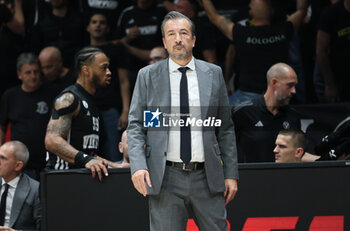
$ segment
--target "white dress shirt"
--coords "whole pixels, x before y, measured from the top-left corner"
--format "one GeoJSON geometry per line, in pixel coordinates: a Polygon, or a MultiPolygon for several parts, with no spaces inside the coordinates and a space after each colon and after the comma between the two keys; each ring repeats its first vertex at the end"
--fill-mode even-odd
{"type": "MultiPolygon", "coordinates": [[[[188,85],[188,93],[189,103],[191,118],[201,119],[200,104],[200,100],[198,78],[196,73],[194,60],[192,56],[191,60],[186,66],[189,68],[186,73],[187,77],[188,85]]],[[[171,114],[180,114],[180,82],[182,74],[178,69],[181,66],[177,64],[169,58],[169,73],[170,79],[171,101],[171,114]]],[[[202,130],[198,128],[191,127],[191,162],[205,162],[204,153],[204,147],[203,143],[202,130]]],[[[175,162],[182,162],[180,155],[180,127],[170,127],[169,132],[169,140],[168,145],[167,160],[175,162]]],[[[180,119],[180,118],[175,116],[175,119],[180,119]]]]}
{"type": "MultiPolygon", "coordinates": [[[[12,205],[15,192],[20,178],[20,175],[18,176],[7,183],[9,185],[7,197],[6,202],[6,206],[5,217],[4,226],[9,227],[10,218],[12,205]]],[[[6,183],[3,178],[2,180],[2,184],[0,194],[0,199],[5,189],[4,183],[5,185],[6,183]]]]}

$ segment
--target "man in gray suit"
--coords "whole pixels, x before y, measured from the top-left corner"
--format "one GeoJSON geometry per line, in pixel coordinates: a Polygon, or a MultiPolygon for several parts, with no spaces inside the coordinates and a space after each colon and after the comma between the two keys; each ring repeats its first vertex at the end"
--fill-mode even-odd
{"type": "Polygon", "coordinates": [[[14,231],[15,230],[39,230],[41,216],[41,212],[39,196],[39,183],[26,175],[27,174],[22,173],[22,169],[29,159],[29,153],[27,148],[21,141],[11,141],[4,144],[0,147],[0,182],[1,186],[0,193],[1,197],[0,216],[0,230],[14,231]]]}
{"type": "Polygon", "coordinates": [[[200,230],[217,231],[227,230],[225,205],[233,199],[237,190],[238,172],[234,128],[231,118],[225,84],[221,70],[218,66],[195,59],[192,55],[192,50],[195,44],[194,26],[190,19],[175,11],[167,13],[162,24],[163,43],[169,54],[170,58],[145,67],[139,71],[130,108],[128,132],[129,152],[133,185],[144,196],[149,195],[150,225],[151,231],[170,230],[185,230],[187,219],[192,215],[200,230]],[[164,117],[179,124],[188,126],[168,126],[164,121],[164,117]],[[210,122],[208,127],[201,126],[203,121],[216,120],[215,124],[210,122]],[[198,109],[196,118],[191,114],[198,109]],[[197,121],[192,124],[188,121],[197,121]]]}

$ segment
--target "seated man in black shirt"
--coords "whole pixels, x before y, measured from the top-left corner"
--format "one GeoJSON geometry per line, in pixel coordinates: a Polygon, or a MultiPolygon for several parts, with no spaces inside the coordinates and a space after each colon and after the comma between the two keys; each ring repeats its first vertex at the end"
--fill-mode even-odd
{"type": "Polygon", "coordinates": [[[295,87],[298,82],[296,73],[291,67],[283,63],[277,63],[270,68],[267,73],[267,80],[268,86],[265,94],[261,96],[249,101],[234,109],[233,118],[235,125],[237,144],[239,162],[271,162],[275,161],[273,150],[275,139],[279,131],[291,128],[300,128],[300,116],[292,109],[288,105],[292,97],[296,92],[295,87]]]}
{"type": "Polygon", "coordinates": [[[332,133],[324,137],[320,143],[315,147],[315,154],[312,154],[305,152],[307,141],[306,134],[299,129],[294,128],[283,130],[279,132],[275,142],[276,145],[273,151],[275,155],[275,163],[290,162],[301,162],[306,160],[302,160],[304,155],[308,156],[306,161],[313,161],[346,160],[350,158],[350,150],[349,123],[344,123],[343,126],[332,133]]]}
{"type": "Polygon", "coordinates": [[[246,100],[257,96],[263,93],[266,88],[265,74],[269,67],[274,64],[280,62],[286,62],[288,57],[288,48],[294,32],[297,31],[306,13],[308,4],[308,0],[297,0],[297,11],[290,15],[285,22],[273,24],[271,21],[273,13],[270,0],[250,0],[250,12],[252,19],[252,26],[244,26],[234,23],[223,16],[218,14],[210,0],[202,0],[203,6],[211,22],[219,28],[228,38],[234,42],[238,67],[238,91],[231,96],[230,101],[230,105],[235,106],[246,100]]]}
{"type": "Polygon", "coordinates": [[[306,137],[304,133],[299,129],[293,128],[295,129],[289,129],[283,130],[279,132],[275,142],[276,145],[273,151],[275,155],[275,161],[276,163],[287,162],[300,162],[302,158],[305,153],[306,143],[306,137]]]}

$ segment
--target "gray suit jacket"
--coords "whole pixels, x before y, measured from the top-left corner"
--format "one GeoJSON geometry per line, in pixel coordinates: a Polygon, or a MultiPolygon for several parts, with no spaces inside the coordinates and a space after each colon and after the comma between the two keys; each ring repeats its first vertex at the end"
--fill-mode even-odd
{"type": "MultiPolygon", "coordinates": [[[[148,129],[143,128],[143,110],[159,108],[162,113],[170,113],[171,99],[170,83],[168,65],[168,59],[145,67],[139,71],[133,95],[129,113],[128,138],[128,142],[131,170],[132,175],[136,170],[145,169],[149,171],[152,184],[152,188],[148,188],[148,195],[157,195],[160,190],[164,175],[166,158],[168,147],[168,130],[164,129],[148,129]]],[[[238,179],[237,155],[234,128],[231,116],[225,84],[222,73],[221,68],[215,65],[199,60],[195,60],[195,65],[198,78],[202,120],[209,117],[214,117],[222,120],[222,124],[220,128],[214,129],[203,129],[203,137],[205,160],[205,170],[209,188],[212,193],[223,192],[225,188],[224,181],[227,178],[238,179]]]]}
{"type": "MultiPolygon", "coordinates": [[[[28,176],[22,173],[16,189],[11,210],[10,222],[9,227],[18,230],[39,230],[40,223],[41,219],[41,212],[39,194],[39,183],[28,176]]],[[[0,178],[0,185],[2,181],[2,178],[0,178]]]]}

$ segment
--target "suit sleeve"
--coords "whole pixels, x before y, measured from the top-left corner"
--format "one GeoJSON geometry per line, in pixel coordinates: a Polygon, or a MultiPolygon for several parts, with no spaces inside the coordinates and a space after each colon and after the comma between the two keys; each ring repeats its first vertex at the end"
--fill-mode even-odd
{"type": "Polygon", "coordinates": [[[36,194],[35,197],[33,208],[33,219],[35,223],[36,229],[39,230],[40,230],[41,218],[41,205],[39,195],[39,189],[38,187],[35,193],[36,194]]]}
{"type": "Polygon", "coordinates": [[[236,140],[233,121],[232,122],[230,105],[229,105],[227,93],[223,76],[221,69],[220,68],[218,72],[220,82],[219,89],[220,94],[219,95],[219,110],[218,114],[222,121],[221,127],[217,128],[216,133],[217,139],[221,153],[223,164],[224,175],[225,179],[239,179],[238,172],[237,155],[236,140]]]}
{"type": "Polygon", "coordinates": [[[148,170],[146,160],[145,151],[144,147],[146,142],[146,131],[143,127],[143,112],[146,108],[147,96],[146,73],[145,69],[141,69],[138,74],[130,107],[128,120],[129,122],[127,130],[128,143],[130,163],[131,174],[138,170],[144,169],[148,170]]]}

